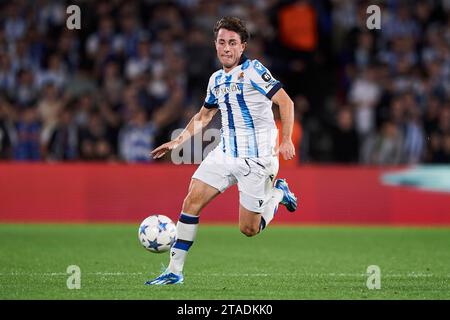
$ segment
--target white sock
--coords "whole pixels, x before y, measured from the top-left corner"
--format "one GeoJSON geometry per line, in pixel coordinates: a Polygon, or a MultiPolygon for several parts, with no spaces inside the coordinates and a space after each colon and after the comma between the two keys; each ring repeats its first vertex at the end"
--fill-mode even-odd
{"type": "Polygon", "coordinates": [[[271,197],[267,203],[264,210],[261,214],[260,232],[271,222],[278,208],[279,203],[280,203],[284,196],[283,191],[280,190],[274,187],[273,186],[271,193],[271,197]]]}
{"type": "Polygon", "coordinates": [[[182,273],[187,254],[189,249],[192,245],[196,235],[199,220],[198,216],[187,214],[182,212],[179,219],[177,223],[177,239],[170,251],[170,262],[168,267],[169,271],[176,274],[180,274],[182,273]]]}

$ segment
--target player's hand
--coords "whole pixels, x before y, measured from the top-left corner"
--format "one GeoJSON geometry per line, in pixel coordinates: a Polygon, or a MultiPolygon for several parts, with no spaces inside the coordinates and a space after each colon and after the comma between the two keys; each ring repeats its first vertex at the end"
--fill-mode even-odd
{"type": "Polygon", "coordinates": [[[295,148],[292,142],[293,141],[283,141],[280,145],[278,151],[283,157],[286,160],[290,160],[294,158],[295,154],[295,148]]]}
{"type": "Polygon", "coordinates": [[[165,155],[168,151],[175,149],[179,144],[179,142],[174,140],[169,142],[168,142],[158,147],[152,151],[151,150],[150,154],[153,158],[154,159],[158,159],[165,155]]]}

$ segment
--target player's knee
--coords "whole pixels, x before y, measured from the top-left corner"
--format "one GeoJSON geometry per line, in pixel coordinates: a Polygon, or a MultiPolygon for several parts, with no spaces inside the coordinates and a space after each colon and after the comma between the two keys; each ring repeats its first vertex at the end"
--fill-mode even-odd
{"type": "Polygon", "coordinates": [[[259,231],[259,228],[256,228],[251,226],[245,225],[246,226],[241,226],[240,229],[241,232],[248,237],[251,237],[257,235],[259,231]]]}

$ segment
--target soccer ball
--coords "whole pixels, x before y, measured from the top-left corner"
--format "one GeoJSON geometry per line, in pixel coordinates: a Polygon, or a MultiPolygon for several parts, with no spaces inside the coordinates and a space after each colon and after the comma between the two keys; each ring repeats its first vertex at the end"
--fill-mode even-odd
{"type": "Polygon", "coordinates": [[[161,253],[169,250],[174,243],[176,239],[176,226],[171,219],[164,215],[151,215],[141,222],[138,232],[138,237],[140,242],[148,251],[157,253],[161,253]]]}

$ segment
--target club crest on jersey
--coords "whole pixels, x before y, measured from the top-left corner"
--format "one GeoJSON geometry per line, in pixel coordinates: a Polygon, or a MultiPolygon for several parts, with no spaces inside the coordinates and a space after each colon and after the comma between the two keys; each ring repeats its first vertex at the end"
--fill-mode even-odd
{"type": "Polygon", "coordinates": [[[242,82],[243,80],[244,82],[244,72],[242,72],[239,74],[238,81],[242,82]]]}
{"type": "Polygon", "coordinates": [[[261,76],[261,77],[264,81],[269,82],[271,80],[271,76],[266,72],[264,72],[261,76]]]}

